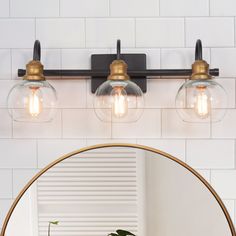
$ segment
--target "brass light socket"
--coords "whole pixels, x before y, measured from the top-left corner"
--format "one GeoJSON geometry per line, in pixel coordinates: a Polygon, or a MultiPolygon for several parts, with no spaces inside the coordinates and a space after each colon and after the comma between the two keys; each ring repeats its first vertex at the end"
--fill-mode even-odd
{"type": "Polygon", "coordinates": [[[122,60],[114,60],[110,66],[110,75],[108,76],[108,80],[128,80],[130,79],[127,73],[127,69],[128,67],[126,63],[122,60]]]}
{"type": "Polygon", "coordinates": [[[211,79],[212,77],[209,73],[209,65],[206,61],[202,60],[196,60],[192,66],[192,74],[190,78],[192,80],[202,80],[200,79],[204,80],[211,79]]]}
{"type": "Polygon", "coordinates": [[[26,73],[24,77],[23,78],[24,80],[37,81],[44,81],[45,79],[44,75],[43,74],[43,68],[44,68],[40,61],[34,60],[30,61],[26,66],[26,73]]]}

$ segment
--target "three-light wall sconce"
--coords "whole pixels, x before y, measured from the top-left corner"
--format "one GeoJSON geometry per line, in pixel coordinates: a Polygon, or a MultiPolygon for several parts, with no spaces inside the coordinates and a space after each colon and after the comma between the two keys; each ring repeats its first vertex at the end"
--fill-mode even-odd
{"type": "Polygon", "coordinates": [[[46,79],[91,79],[91,92],[95,93],[94,100],[94,109],[97,116],[100,120],[107,122],[136,122],[141,116],[145,107],[145,103],[143,93],[147,93],[147,78],[158,79],[164,78],[169,79],[178,79],[182,78],[187,80],[180,88],[176,96],[176,109],[180,117],[187,122],[216,122],[221,120],[225,115],[227,108],[227,96],[223,87],[211,78],[219,75],[219,69],[209,69],[208,63],[202,59],[202,45],[201,40],[197,40],[195,50],[195,61],[192,66],[192,69],[146,69],[146,54],[121,54],[120,47],[120,40],[117,40],[117,54],[95,54],[91,56],[91,70],[44,70],[43,66],[40,61],[41,57],[41,50],[40,43],[37,39],[34,44],[33,59],[26,66],[26,70],[18,69],[18,76],[23,77],[23,81],[17,84],[10,90],[7,101],[9,113],[14,121],[29,122],[47,122],[52,120],[55,115],[57,108],[57,95],[55,90],[46,79]]]}

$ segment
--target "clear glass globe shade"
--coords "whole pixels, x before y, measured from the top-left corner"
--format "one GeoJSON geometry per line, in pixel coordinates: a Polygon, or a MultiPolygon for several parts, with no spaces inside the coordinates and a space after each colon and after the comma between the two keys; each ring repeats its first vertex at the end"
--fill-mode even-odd
{"type": "Polygon", "coordinates": [[[138,120],[141,116],[143,112],[144,106],[144,98],[142,90],[134,83],[128,80],[116,81],[112,80],[108,80],[102,84],[97,90],[95,94],[94,101],[94,109],[96,114],[99,119],[105,122],[134,122],[138,120]]]}
{"type": "Polygon", "coordinates": [[[175,104],[177,112],[183,121],[190,122],[217,122],[223,119],[226,113],[228,105],[227,96],[226,92],[220,84],[215,81],[211,79],[212,80],[190,80],[184,83],[180,88],[176,96],[175,104]]]}
{"type": "Polygon", "coordinates": [[[57,104],[57,95],[55,89],[46,81],[31,81],[23,80],[12,88],[8,94],[7,103],[9,113],[13,119],[13,120],[23,122],[47,122],[51,121],[54,117],[56,112],[57,104]]]}

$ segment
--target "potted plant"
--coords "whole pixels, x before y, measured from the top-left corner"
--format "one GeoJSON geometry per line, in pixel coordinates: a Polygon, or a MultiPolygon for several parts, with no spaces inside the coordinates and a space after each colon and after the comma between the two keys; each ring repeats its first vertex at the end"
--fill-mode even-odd
{"type": "Polygon", "coordinates": [[[111,233],[107,235],[109,236],[137,236],[132,233],[128,231],[120,229],[119,229],[115,231],[117,232],[115,233],[111,233]]]}
{"type": "Polygon", "coordinates": [[[48,225],[48,236],[50,236],[51,230],[51,225],[58,225],[59,221],[50,221],[48,225]]]}

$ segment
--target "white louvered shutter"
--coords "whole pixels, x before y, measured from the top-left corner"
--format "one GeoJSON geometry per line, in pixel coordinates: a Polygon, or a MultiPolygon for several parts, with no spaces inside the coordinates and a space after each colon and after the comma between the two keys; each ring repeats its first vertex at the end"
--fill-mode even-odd
{"type": "Polygon", "coordinates": [[[52,236],[105,236],[109,233],[113,232],[117,229],[125,229],[139,235],[144,235],[145,226],[144,215],[145,215],[144,198],[145,187],[144,174],[144,160],[141,156],[143,152],[135,149],[125,148],[108,148],[88,152],[70,158],[58,164],[40,178],[37,184],[38,212],[39,236],[47,236],[47,227],[49,221],[57,220],[60,222],[58,226],[52,226],[51,232],[52,236]]]}

